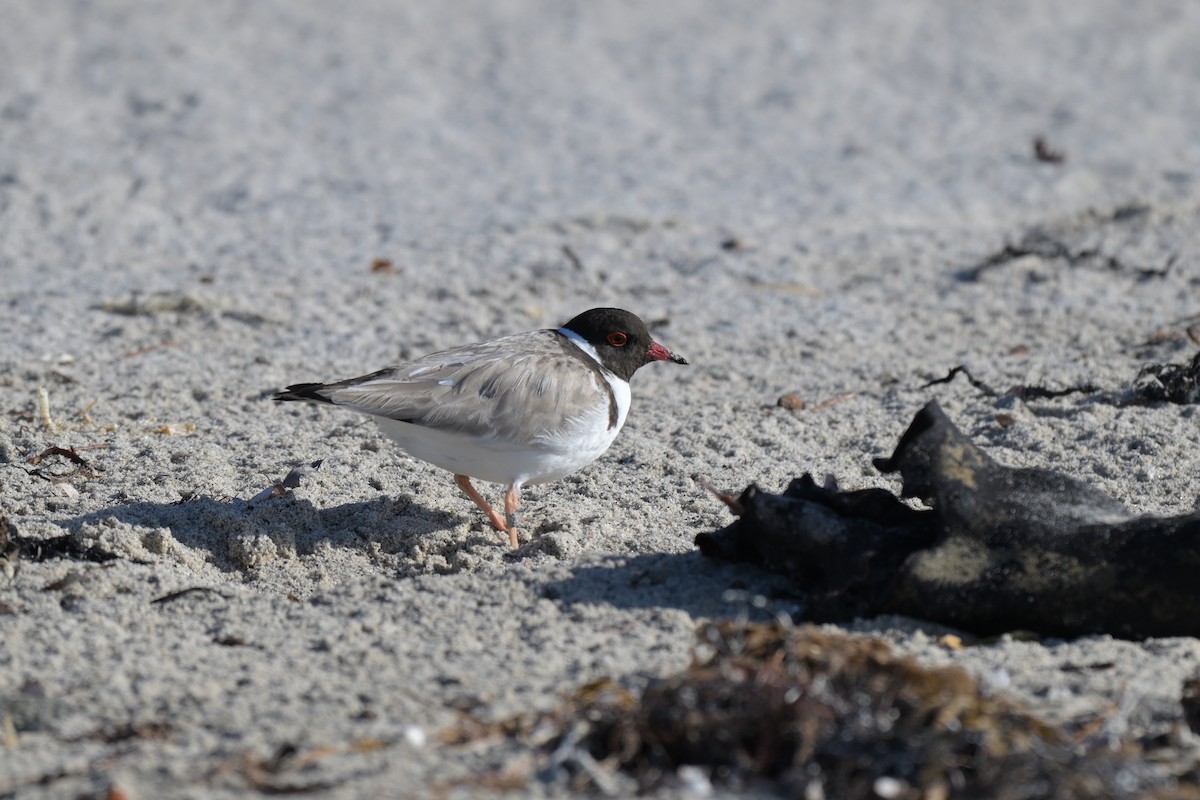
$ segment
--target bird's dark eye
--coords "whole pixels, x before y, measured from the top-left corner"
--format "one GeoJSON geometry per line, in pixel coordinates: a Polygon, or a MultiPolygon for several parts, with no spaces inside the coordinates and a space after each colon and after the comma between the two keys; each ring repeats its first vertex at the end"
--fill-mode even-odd
{"type": "Polygon", "coordinates": [[[624,332],[616,331],[608,334],[606,338],[608,343],[612,346],[617,347],[622,347],[626,345],[628,341],[628,336],[624,332]]]}

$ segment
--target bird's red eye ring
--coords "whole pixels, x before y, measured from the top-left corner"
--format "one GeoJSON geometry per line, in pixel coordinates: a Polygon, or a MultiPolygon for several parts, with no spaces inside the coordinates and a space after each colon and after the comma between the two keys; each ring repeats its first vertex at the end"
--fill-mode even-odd
{"type": "Polygon", "coordinates": [[[628,336],[624,332],[616,331],[608,334],[606,338],[607,342],[612,346],[617,347],[622,347],[626,345],[628,341],[628,336]]]}

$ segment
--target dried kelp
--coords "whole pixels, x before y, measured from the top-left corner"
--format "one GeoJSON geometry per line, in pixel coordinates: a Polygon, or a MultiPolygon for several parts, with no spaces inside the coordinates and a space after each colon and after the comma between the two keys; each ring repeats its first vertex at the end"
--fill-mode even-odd
{"type": "Polygon", "coordinates": [[[11,567],[19,558],[37,562],[58,558],[81,560],[102,563],[115,560],[118,556],[96,545],[83,544],[69,534],[50,538],[40,539],[23,536],[17,532],[16,527],[8,518],[0,513],[0,565],[11,567]]]}
{"type": "Polygon", "coordinates": [[[743,514],[728,528],[698,535],[696,542],[705,555],[760,563],[791,575],[809,598],[811,617],[830,621],[892,612],[931,620],[982,634],[1021,629],[1064,636],[1098,633],[1135,637],[1200,634],[1200,512],[1171,518],[1135,517],[1117,500],[1073,478],[1049,470],[1012,468],[998,464],[960,432],[933,401],[917,414],[891,458],[875,459],[877,469],[903,477],[900,497],[879,489],[851,492],[818,486],[808,474],[793,482],[782,495],[771,495],[751,486],[736,501],[743,514]],[[900,498],[920,498],[930,506],[929,510],[910,509],[900,498]]]}
{"type": "Polygon", "coordinates": [[[554,712],[507,725],[507,735],[525,738],[544,752],[541,778],[566,784],[575,790],[606,789],[613,766],[634,777],[641,792],[678,780],[684,769],[701,768],[710,781],[732,788],[773,789],[789,797],[998,798],[1116,798],[1140,796],[1168,780],[1159,770],[1137,760],[1137,744],[1113,748],[1108,739],[1051,727],[999,698],[986,696],[963,670],[955,667],[927,668],[906,657],[895,656],[884,642],[778,623],[755,625],[720,622],[700,627],[700,654],[685,672],[653,681],[639,697],[625,690],[587,685],[554,712]]]}
{"type": "Polygon", "coordinates": [[[1165,401],[1178,404],[1191,404],[1200,403],[1200,350],[1188,364],[1158,363],[1149,364],[1142,368],[1134,382],[1135,393],[1141,398],[1148,401],[1165,401]]]}
{"type": "Polygon", "coordinates": [[[920,388],[927,388],[935,385],[949,383],[960,375],[982,394],[990,397],[1011,396],[1027,400],[1056,398],[1074,394],[1097,394],[1103,390],[1097,385],[1089,382],[1070,386],[1056,388],[1039,385],[1015,385],[1002,392],[996,390],[972,374],[965,365],[957,365],[949,370],[946,376],[928,381],[920,388]]]}
{"type": "MultiPolygon", "coordinates": [[[[1137,202],[1107,211],[1088,210],[1080,214],[1039,224],[1024,231],[1016,241],[1008,241],[1000,248],[959,272],[960,280],[978,282],[988,273],[1028,259],[1040,266],[1062,265],[1068,268],[1091,268],[1132,276],[1141,281],[1166,278],[1179,260],[1181,254],[1173,249],[1179,231],[1192,221],[1192,215],[1178,215],[1137,202]]],[[[1047,147],[1043,154],[1052,155],[1053,151],[1047,147]]]]}
{"type": "Polygon", "coordinates": [[[1051,387],[1039,385],[1015,385],[1001,392],[975,376],[963,365],[952,366],[945,376],[927,381],[921,388],[948,383],[961,376],[983,395],[990,397],[1016,397],[1024,400],[1047,399],[1077,394],[1089,395],[1101,402],[1122,405],[1166,402],[1183,405],[1200,403],[1200,351],[1186,364],[1164,363],[1151,363],[1142,367],[1135,377],[1130,389],[1108,390],[1090,381],[1061,387],[1051,387]]]}

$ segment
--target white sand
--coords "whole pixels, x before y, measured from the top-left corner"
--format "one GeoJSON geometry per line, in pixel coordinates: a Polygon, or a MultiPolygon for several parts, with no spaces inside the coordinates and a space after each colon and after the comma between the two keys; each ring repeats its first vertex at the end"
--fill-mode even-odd
{"type": "MultiPolygon", "coordinates": [[[[725,3],[360,3],[347,13],[320,2],[51,4],[6,2],[0,41],[0,509],[25,536],[75,535],[128,557],[105,565],[24,561],[0,589],[0,704],[17,731],[0,749],[0,796],[69,797],[117,786],[130,798],[238,796],[249,790],[252,765],[287,744],[321,754],[310,768],[268,777],[279,784],[327,784],[326,796],[422,797],[498,766],[520,776],[537,770],[531,753],[444,748],[437,738],[465,710],[488,720],[554,704],[562,692],[605,675],[636,684],[687,665],[695,623],[746,610],[722,597],[728,587],[772,585],[755,571],[700,559],[691,538],[730,519],[696,478],[736,492],[752,480],[773,491],[804,471],[836,474],[844,487],[895,486],[870,469],[930,396],[1002,462],[1058,468],[1099,485],[1142,513],[1185,513],[1196,503],[1200,432],[1194,407],[1122,408],[1078,396],[1027,402],[982,396],[965,382],[919,388],[961,362],[990,385],[1095,383],[1120,390],[1146,361],[1190,358],[1182,321],[1197,312],[1200,247],[1200,6],[1187,3],[763,3],[737,12],[725,3]],[[268,393],[290,382],[346,377],[440,347],[557,323],[592,305],[618,305],[670,323],[655,334],[693,366],[651,365],[636,375],[630,421],[608,454],[573,478],[525,492],[528,544],[512,555],[445,474],[396,453],[369,423],[335,410],[272,405],[268,393]],[[1094,247],[1119,261],[1022,258],[965,282],[958,274],[1039,226],[1078,252],[1094,247]],[[97,472],[55,485],[26,461],[51,446],[75,447],[97,472]],[[326,461],[292,496],[249,507],[244,502],[301,461],[326,461]],[[1031,142],[1040,133],[1067,156],[1059,166],[1035,161],[1031,142]],[[55,431],[36,420],[37,387],[46,387],[55,431]],[[151,600],[194,585],[217,589],[154,605],[151,600]],[[773,407],[784,391],[799,393],[808,411],[773,407]],[[1175,257],[1166,277],[1138,277],[1175,257]],[[371,272],[374,259],[390,259],[395,273],[371,272]],[[1146,212],[1113,221],[1131,203],[1146,212]]],[[[1001,642],[948,653],[935,644],[939,629],[904,619],[856,623],[932,663],[957,662],[1055,722],[1108,714],[1111,733],[1162,731],[1179,718],[1179,685],[1200,663],[1196,640],[1001,642]]],[[[528,795],[560,792],[531,776],[528,795]]],[[[38,466],[64,473],[74,466],[52,458],[38,466]]]]}

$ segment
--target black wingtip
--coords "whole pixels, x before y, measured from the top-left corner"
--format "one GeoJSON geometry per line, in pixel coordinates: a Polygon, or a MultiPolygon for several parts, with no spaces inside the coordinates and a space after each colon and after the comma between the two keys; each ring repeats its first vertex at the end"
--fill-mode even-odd
{"type": "Polygon", "coordinates": [[[319,392],[326,387],[324,383],[302,383],[288,386],[285,390],[276,393],[271,397],[275,402],[290,401],[303,401],[328,403],[333,402],[319,392]]]}

